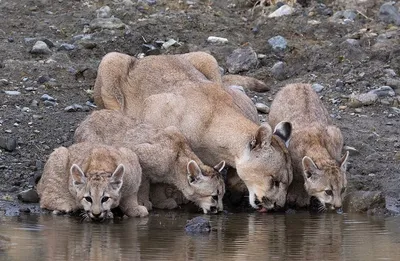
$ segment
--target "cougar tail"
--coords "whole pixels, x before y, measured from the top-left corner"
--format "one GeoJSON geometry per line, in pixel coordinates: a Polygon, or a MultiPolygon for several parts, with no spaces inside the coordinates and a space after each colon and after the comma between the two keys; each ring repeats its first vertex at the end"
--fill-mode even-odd
{"type": "Polygon", "coordinates": [[[94,101],[99,109],[108,109],[122,111],[125,105],[125,100],[123,87],[127,81],[128,74],[137,59],[133,57],[125,54],[114,52],[112,52],[105,55],[101,61],[98,69],[97,76],[94,87],[94,101]]]}
{"type": "Polygon", "coordinates": [[[271,89],[263,82],[252,77],[243,76],[239,75],[224,75],[222,78],[223,86],[228,87],[232,85],[236,85],[241,86],[246,89],[257,92],[265,92],[271,89]]]}

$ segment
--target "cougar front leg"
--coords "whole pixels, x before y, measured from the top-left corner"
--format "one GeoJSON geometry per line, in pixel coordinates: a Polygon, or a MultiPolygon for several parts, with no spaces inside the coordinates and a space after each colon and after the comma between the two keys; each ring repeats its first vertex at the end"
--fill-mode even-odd
{"type": "Polygon", "coordinates": [[[150,182],[148,178],[144,177],[142,177],[142,181],[138,192],[138,203],[146,207],[148,211],[152,210],[152,201],[151,203],[149,199],[150,187],[150,182]]]}
{"type": "Polygon", "coordinates": [[[148,215],[149,214],[147,208],[138,204],[137,194],[135,192],[134,194],[121,200],[120,205],[120,207],[124,214],[128,216],[129,217],[144,217],[148,215]]]}

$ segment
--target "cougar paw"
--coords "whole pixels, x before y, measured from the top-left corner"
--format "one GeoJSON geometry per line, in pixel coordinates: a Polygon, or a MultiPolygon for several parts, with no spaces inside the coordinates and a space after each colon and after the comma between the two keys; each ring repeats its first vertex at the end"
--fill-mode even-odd
{"type": "Polygon", "coordinates": [[[144,217],[149,215],[148,211],[146,207],[140,205],[130,210],[126,211],[126,215],[130,217],[144,217]]]}
{"type": "Polygon", "coordinates": [[[153,206],[151,202],[147,200],[143,200],[145,201],[139,202],[139,204],[145,206],[148,211],[152,210],[153,206]]]}

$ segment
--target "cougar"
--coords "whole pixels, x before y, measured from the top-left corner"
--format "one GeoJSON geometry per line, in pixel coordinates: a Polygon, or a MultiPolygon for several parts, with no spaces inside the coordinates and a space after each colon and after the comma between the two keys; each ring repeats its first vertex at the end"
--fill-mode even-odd
{"type": "Polygon", "coordinates": [[[159,128],[163,128],[172,125],[178,128],[187,139],[193,150],[205,164],[214,165],[224,160],[229,166],[236,168],[238,175],[244,182],[249,191],[249,202],[254,208],[269,209],[284,205],[288,187],[292,179],[291,166],[285,144],[289,140],[291,132],[291,125],[287,122],[278,123],[274,130],[267,124],[259,125],[245,117],[239,110],[232,98],[224,88],[218,65],[214,57],[206,53],[198,52],[179,55],[169,55],[149,56],[139,60],[131,56],[114,52],[106,55],[100,63],[94,89],[94,98],[97,105],[101,108],[106,108],[120,111],[128,115],[152,124],[159,128]]]}
{"type": "Polygon", "coordinates": [[[346,166],[348,159],[348,152],[341,156],[343,144],[343,139],[341,131],[332,124],[329,114],[321,101],[309,84],[299,84],[290,84],[282,88],[276,95],[271,105],[269,119],[272,126],[276,125],[281,121],[288,121],[292,123],[293,128],[292,137],[290,141],[289,150],[292,159],[293,169],[293,182],[289,188],[287,201],[289,205],[293,205],[297,207],[303,207],[308,205],[310,197],[314,196],[322,203],[321,210],[324,210],[328,206],[333,209],[342,207],[342,197],[347,185],[346,172],[346,166]]]}
{"type": "Polygon", "coordinates": [[[76,130],[74,138],[75,142],[82,142],[103,143],[115,146],[122,146],[132,149],[138,156],[143,172],[143,178],[141,187],[139,191],[139,200],[149,209],[151,209],[151,204],[149,200],[149,186],[148,182],[172,184],[178,188],[188,200],[192,201],[202,208],[205,213],[210,212],[214,213],[223,210],[223,206],[222,199],[225,192],[225,188],[223,179],[219,172],[226,166],[224,161],[220,162],[212,168],[204,164],[193,152],[188,144],[186,139],[176,127],[172,126],[162,129],[157,129],[148,124],[140,124],[133,119],[122,114],[120,111],[104,110],[95,111],[84,120],[76,130]]]}
{"type": "Polygon", "coordinates": [[[122,148],[117,149],[109,146],[91,143],[78,143],[68,147],[60,147],[54,150],[50,155],[45,165],[43,173],[41,178],[37,185],[37,190],[40,197],[40,207],[46,209],[52,210],[56,213],[61,212],[72,212],[80,209],[84,209],[84,215],[85,219],[90,219],[94,221],[101,221],[110,216],[111,216],[111,209],[119,206],[125,215],[130,217],[137,216],[143,217],[149,214],[145,207],[138,205],[137,196],[141,180],[142,171],[136,154],[126,148],[122,148]]]}

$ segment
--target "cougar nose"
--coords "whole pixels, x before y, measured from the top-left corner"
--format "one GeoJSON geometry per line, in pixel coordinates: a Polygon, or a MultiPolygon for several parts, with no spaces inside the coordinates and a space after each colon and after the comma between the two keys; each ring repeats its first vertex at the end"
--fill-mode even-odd
{"type": "Polygon", "coordinates": [[[213,206],[210,207],[210,212],[213,213],[217,213],[218,212],[217,207],[213,206]]]}
{"type": "Polygon", "coordinates": [[[99,219],[101,215],[101,211],[100,213],[93,213],[92,211],[93,218],[95,219],[99,219]]]}
{"type": "Polygon", "coordinates": [[[261,203],[258,199],[257,197],[256,197],[254,202],[257,206],[261,204],[261,203]]]}

